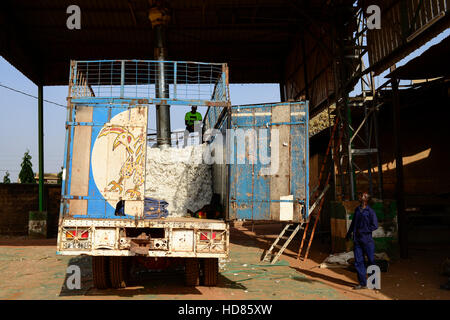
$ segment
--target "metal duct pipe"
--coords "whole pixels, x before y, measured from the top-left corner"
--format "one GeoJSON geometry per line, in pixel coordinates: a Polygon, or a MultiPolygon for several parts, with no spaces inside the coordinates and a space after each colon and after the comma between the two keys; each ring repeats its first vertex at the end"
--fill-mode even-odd
{"type": "MultiPolygon", "coordinates": [[[[157,138],[157,145],[161,148],[165,148],[170,146],[171,136],[170,113],[170,105],[156,105],[156,116],[157,138]]],[[[169,98],[169,85],[167,77],[167,66],[163,62],[157,64],[156,94],[156,98],[169,98]]],[[[154,27],[155,41],[155,49],[154,47],[155,60],[164,61],[166,57],[164,26],[158,25],[154,27]]]]}

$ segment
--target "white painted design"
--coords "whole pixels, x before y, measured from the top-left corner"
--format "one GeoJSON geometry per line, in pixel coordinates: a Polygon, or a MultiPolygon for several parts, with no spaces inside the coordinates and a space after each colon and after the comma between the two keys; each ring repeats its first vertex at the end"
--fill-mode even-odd
{"type": "MultiPolygon", "coordinates": [[[[110,122],[106,123],[96,138],[92,152],[91,161],[93,176],[96,185],[102,195],[108,202],[114,208],[120,199],[127,200],[143,200],[144,194],[146,143],[147,111],[147,107],[133,107],[126,111],[120,113],[112,118],[110,122]]],[[[138,211],[133,210],[125,213],[129,215],[136,215],[138,211]]]]}

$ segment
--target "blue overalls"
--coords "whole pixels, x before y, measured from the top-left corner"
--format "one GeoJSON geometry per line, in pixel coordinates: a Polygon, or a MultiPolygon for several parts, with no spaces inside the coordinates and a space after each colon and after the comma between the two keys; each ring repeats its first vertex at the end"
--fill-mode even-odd
{"type": "Polygon", "coordinates": [[[353,233],[355,266],[357,273],[359,283],[362,287],[367,285],[366,268],[364,261],[364,255],[366,255],[368,259],[368,265],[374,265],[374,259],[375,245],[372,236],[372,232],[378,228],[378,223],[375,211],[367,205],[364,209],[359,205],[355,210],[354,216],[347,234],[347,237],[353,233]]]}

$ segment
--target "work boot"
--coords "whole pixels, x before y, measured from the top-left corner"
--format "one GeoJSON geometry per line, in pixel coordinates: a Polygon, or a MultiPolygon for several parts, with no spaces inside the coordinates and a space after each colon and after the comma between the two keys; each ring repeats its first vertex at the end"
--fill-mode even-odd
{"type": "Polygon", "coordinates": [[[365,286],[357,285],[352,288],[354,290],[368,289],[367,288],[367,286],[365,286]]]}

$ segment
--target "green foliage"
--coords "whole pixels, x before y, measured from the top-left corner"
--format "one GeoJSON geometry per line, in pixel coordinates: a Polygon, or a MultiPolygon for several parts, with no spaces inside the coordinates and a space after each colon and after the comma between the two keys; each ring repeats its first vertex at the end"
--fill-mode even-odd
{"type": "Polygon", "coordinates": [[[21,164],[21,170],[19,174],[19,178],[21,183],[36,183],[34,175],[32,168],[31,155],[29,155],[29,150],[27,150],[24,155],[23,160],[21,164]]]}
{"type": "Polygon", "coordinates": [[[3,178],[3,183],[8,184],[6,183],[11,183],[11,181],[9,177],[10,175],[11,174],[7,171],[5,174],[5,176],[3,178]]]}
{"type": "Polygon", "coordinates": [[[56,183],[61,184],[62,184],[62,177],[63,171],[60,171],[57,176],[58,178],[58,182],[56,183]]]}

